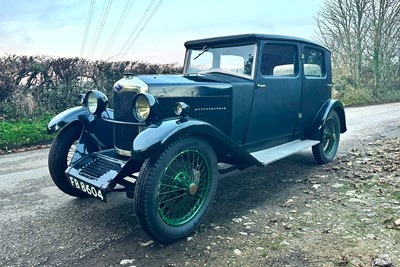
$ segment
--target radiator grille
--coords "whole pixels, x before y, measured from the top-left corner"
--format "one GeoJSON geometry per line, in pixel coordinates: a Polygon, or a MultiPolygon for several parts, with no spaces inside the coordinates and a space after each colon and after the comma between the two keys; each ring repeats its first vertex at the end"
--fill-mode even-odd
{"type": "MultiPolygon", "coordinates": [[[[128,91],[124,92],[114,92],[114,119],[119,121],[130,122],[138,122],[133,114],[133,99],[137,93],[134,91],[128,91]]],[[[139,132],[138,126],[129,125],[115,124],[114,127],[114,144],[116,148],[127,151],[131,151],[133,141],[139,132]]]]}
{"type": "Polygon", "coordinates": [[[92,179],[97,179],[101,177],[103,175],[113,170],[118,172],[121,168],[120,164],[113,162],[101,157],[96,157],[91,161],[80,169],[79,174],[87,178],[92,179]]]}

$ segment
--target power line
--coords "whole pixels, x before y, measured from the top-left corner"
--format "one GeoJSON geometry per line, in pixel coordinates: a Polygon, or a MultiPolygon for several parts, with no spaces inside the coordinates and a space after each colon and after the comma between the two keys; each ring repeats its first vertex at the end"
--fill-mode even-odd
{"type": "Polygon", "coordinates": [[[92,42],[92,46],[91,52],[89,56],[89,58],[92,58],[95,52],[101,35],[106,21],[108,15],[112,4],[113,0],[109,0],[106,6],[106,2],[104,3],[102,11],[100,17],[97,27],[97,31],[94,38],[92,42]]]}
{"type": "Polygon", "coordinates": [[[127,1],[124,8],[119,20],[116,26],[115,27],[113,32],[104,50],[102,57],[103,58],[105,57],[111,48],[115,40],[115,39],[123,25],[127,16],[128,15],[130,10],[135,2],[135,0],[131,1],[132,0],[127,0],[127,1]]]}
{"type": "Polygon", "coordinates": [[[122,55],[122,57],[126,54],[133,45],[149,22],[162,3],[163,1],[164,0],[159,0],[158,4],[156,6],[139,31],[136,35],[135,37],[127,48],[122,55]]]}
{"type": "MultiPolygon", "coordinates": [[[[120,56],[119,61],[126,55],[143,31],[161,5],[164,0],[159,0],[153,9],[152,8],[157,0],[151,0],[138,22],[134,28],[118,54],[120,56]]],[[[110,11],[113,0],[104,1],[103,6],[91,44],[89,51],[89,58],[92,58],[95,53],[110,11]]],[[[105,57],[110,50],[128,15],[135,1],[136,0],[127,0],[123,11],[103,52],[102,57],[105,57]]],[[[83,55],[88,37],[91,24],[92,24],[93,14],[95,8],[96,0],[91,0],[89,11],[80,52],[81,57],[83,55]]]]}
{"type": "Polygon", "coordinates": [[[136,32],[139,28],[147,14],[153,5],[155,1],[156,0],[151,0],[151,1],[144,12],[143,12],[142,16],[132,31],[130,35],[125,43],[121,49],[118,54],[120,54],[121,55],[119,59],[121,60],[122,58],[126,53],[128,47],[131,42],[130,40],[132,39],[136,32]]]}
{"type": "Polygon", "coordinates": [[[156,0],[151,0],[151,1],[144,12],[143,11],[142,17],[141,17],[136,25],[132,31],[130,35],[121,49],[118,54],[121,55],[120,58],[121,61],[123,54],[124,56],[124,51],[125,51],[130,42],[130,41],[138,29],[140,25],[146,16],[148,12],[151,8],[155,1],[156,0]]]}
{"type": "Polygon", "coordinates": [[[93,13],[95,5],[96,0],[91,0],[91,2],[89,8],[88,15],[86,23],[83,37],[80,52],[80,57],[82,57],[86,43],[88,34],[90,27],[93,15],[93,13]]]}

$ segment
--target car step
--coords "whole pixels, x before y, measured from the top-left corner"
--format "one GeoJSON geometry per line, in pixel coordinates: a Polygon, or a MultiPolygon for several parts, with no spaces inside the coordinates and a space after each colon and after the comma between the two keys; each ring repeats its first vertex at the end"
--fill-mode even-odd
{"type": "Polygon", "coordinates": [[[273,162],[281,159],[288,156],[296,153],[304,149],[315,145],[320,143],[320,141],[314,140],[297,140],[267,149],[251,153],[251,155],[259,161],[264,165],[267,165],[273,162]]]}

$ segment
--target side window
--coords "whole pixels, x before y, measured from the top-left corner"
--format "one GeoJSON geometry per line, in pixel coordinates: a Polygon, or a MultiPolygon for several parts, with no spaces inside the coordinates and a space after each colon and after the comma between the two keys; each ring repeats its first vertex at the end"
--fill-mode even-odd
{"type": "Polygon", "coordinates": [[[296,76],[298,72],[297,61],[297,48],[295,45],[279,44],[266,44],[263,48],[262,54],[261,73],[262,75],[273,76],[296,76]]]}
{"type": "Polygon", "coordinates": [[[311,48],[306,47],[304,50],[304,75],[307,77],[324,77],[325,75],[325,71],[324,56],[323,52],[317,49],[311,48]]]}

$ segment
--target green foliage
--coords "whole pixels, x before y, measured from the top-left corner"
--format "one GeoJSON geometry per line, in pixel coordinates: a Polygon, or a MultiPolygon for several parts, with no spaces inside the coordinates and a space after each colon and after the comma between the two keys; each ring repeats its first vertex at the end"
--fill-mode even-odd
{"type": "Polygon", "coordinates": [[[387,91],[382,91],[378,93],[378,97],[380,101],[381,102],[386,103],[395,102],[399,102],[400,100],[400,90],[385,90],[387,91]]]}
{"type": "Polygon", "coordinates": [[[22,146],[34,145],[52,140],[55,136],[47,136],[46,126],[54,115],[78,104],[78,96],[90,89],[96,89],[106,94],[112,100],[112,88],[114,83],[122,77],[124,72],[129,72],[136,75],[143,74],[161,74],[182,73],[182,66],[175,64],[153,64],[135,61],[116,62],[90,61],[80,58],[52,58],[41,56],[21,56],[11,55],[0,58],[0,149],[9,149],[22,146]]]}
{"type": "Polygon", "coordinates": [[[345,90],[344,90],[338,95],[341,102],[346,106],[358,106],[372,104],[375,102],[373,96],[368,90],[356,89],[350,87],[345,90]]]}
{"type": "Polygon", "coordinates": [[[394,102],[400,101],[400,89],[398,85],[392,84],[389,88],[380,90],[374,97],[372,87],[374,86],[369,82],[365,81],[363,86],[361,87],[354,77],[350,72],[343,68],[335,68],[333,75],[333,81],[335,93],[334,97],[339,99],[346,106],[361,106],[365,105],[385,103],[394,102]]]}
{"type": "Polygon", "coordinates": [[[23,146],[27,146],[34,145],[51,141],[54,137],[54,135],[48,135],[46,130],[48,122],[50,121],[53,116],[47,112],[43,116],[36,120],[25,120],[17,121],[13,120],[7,121],[0,121],[0,149],[6,150],[23,146]]]}
{"type": "Polygon", "coordinates": [[[400,90],[391,90],[383,91],[379,92],[377,97],[373,96],[372,92],[370,90],[360,89],[356,89],[350,87],[338,93],[337,98],[346,106],[362,106],[374,104],[391,103],[396,102],[400,102],[400,90]]]}
{"type": "Polygon", "coordinates": [[[135,61],[116,62],[94,61],[90,61],[80,58],[51,58],[40,56],[12,56],[0,57],[0,120],[7,120],[36,119],[46,112],[56,114],[68,108],[76,105],[79,94],[84,93],[89,89],[96,89],[103,92],[111,99],[113,84],[122,77],[124,72],[130,72],[136,75],[143,74],[161,74],[182,73],[182,67],[176,64],[153,64],[135,61]]]}

